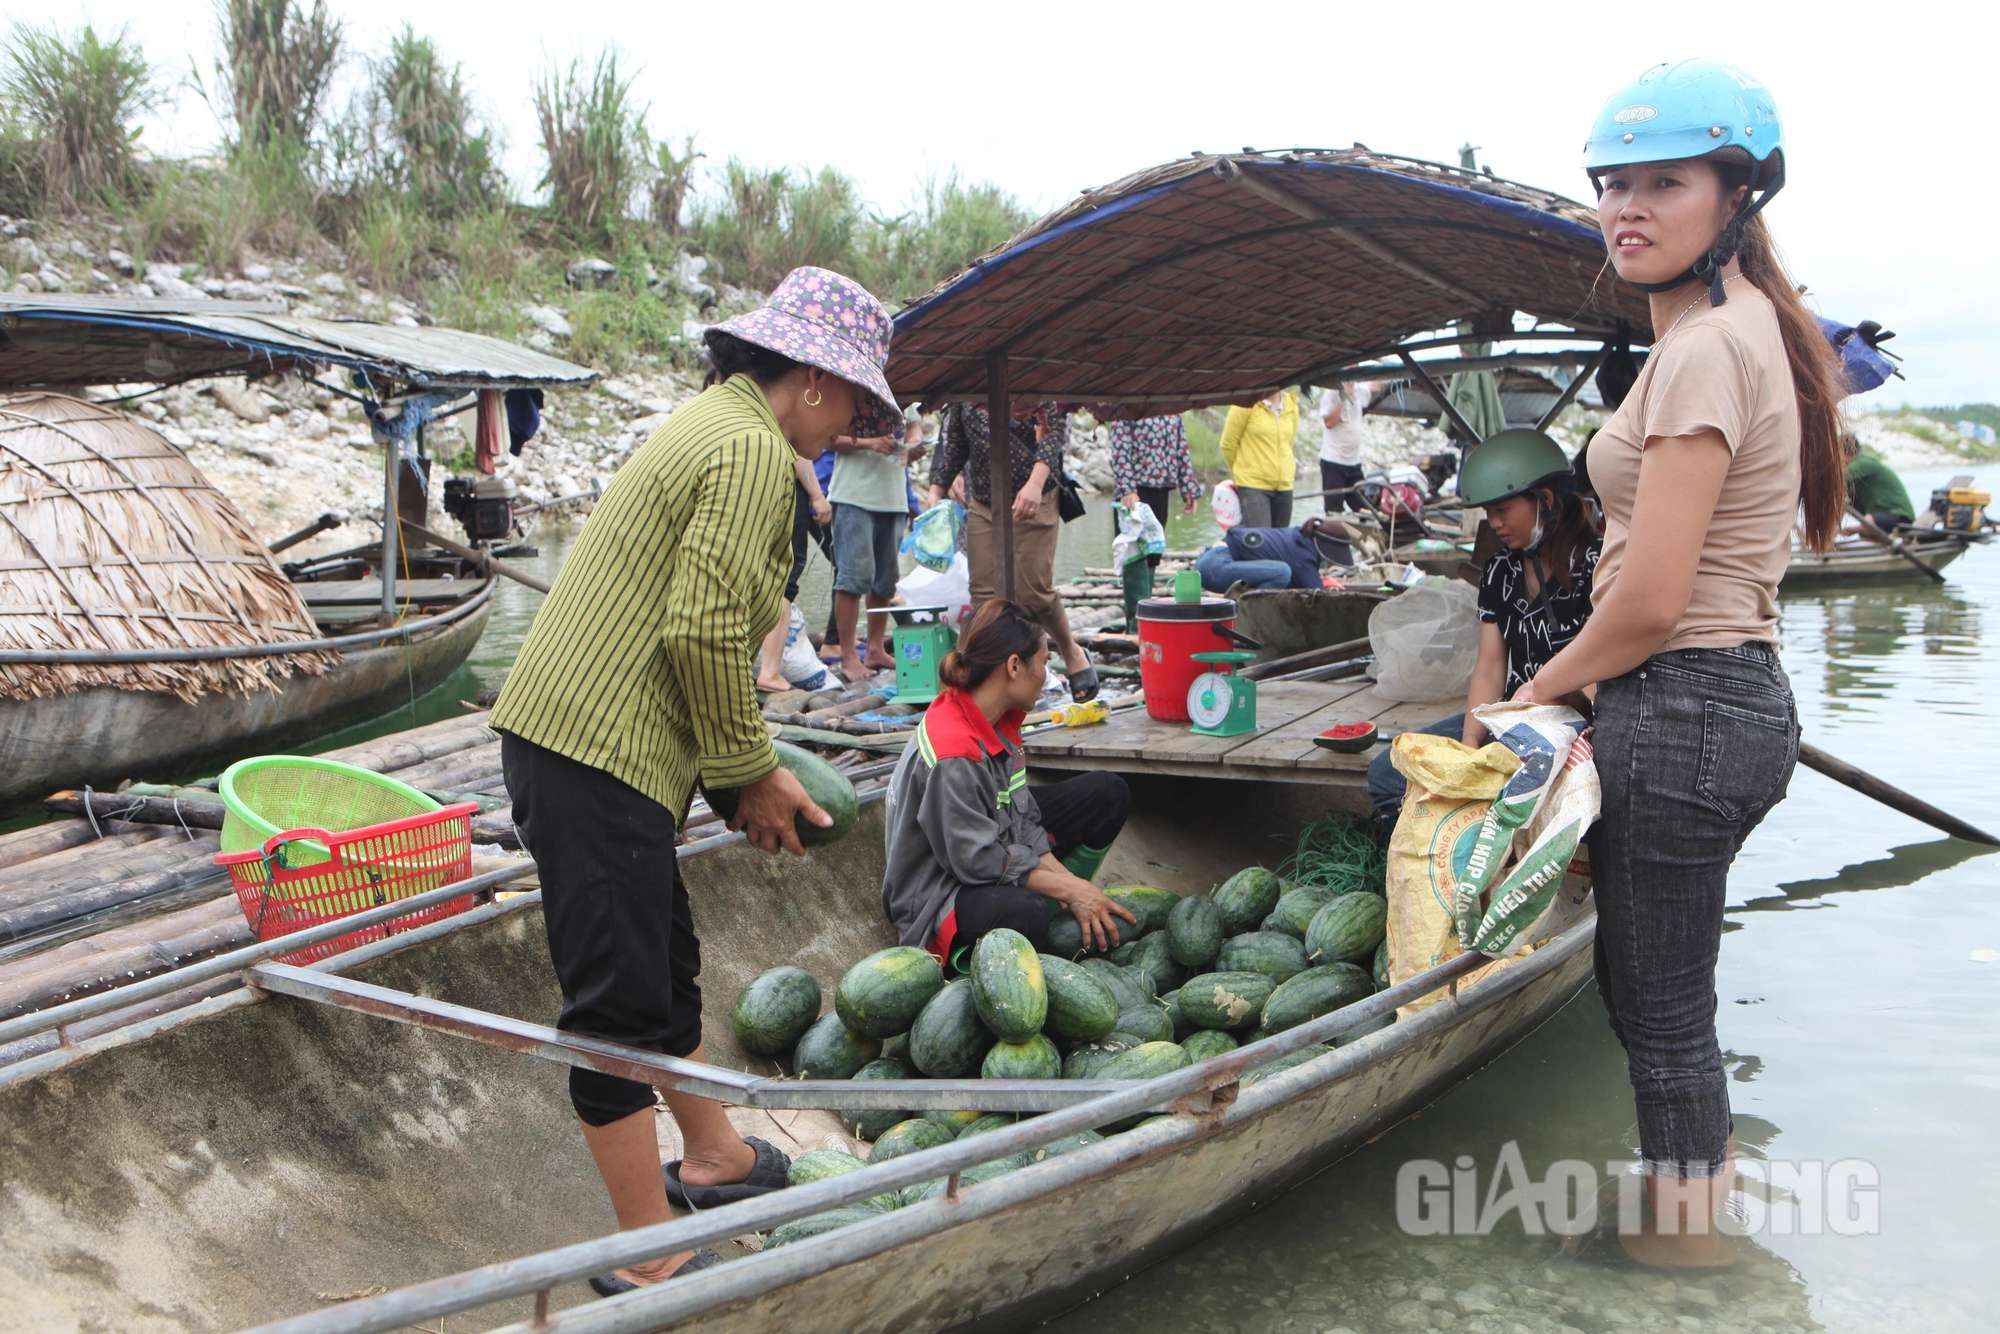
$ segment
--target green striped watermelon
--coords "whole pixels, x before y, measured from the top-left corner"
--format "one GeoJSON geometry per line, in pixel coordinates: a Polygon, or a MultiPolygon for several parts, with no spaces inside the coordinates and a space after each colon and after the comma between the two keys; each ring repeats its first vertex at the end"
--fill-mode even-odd
{"type": "Polygon", "coordinates": [[[1136,934],[1142,936],[1164,928],[1169,917],[1180,897],[1165,889],[1140,885],[1110,886],[1104,891],[1107,897],[1127,908],[1137,919],[1136,934]]]}
{"type": "Polygon", "coordinates": [[[1215,959],[1225,937],[1222,911],[1211,895],[1193,895],[1180,900],[1170,914],[1165,929],[1169,953],[1173,960],[1185,967],[1203,968],[1215,959]]]}
{"type": "Polygon", "coordinates": [[[1094,1078],[1140,1080],[1156,1078],[1189,1065],[1188,1053],[1179,1046],[1169,1041],[1150,1041],[1130,1050],[1115,1054],[1098,1067],[1094,1078]]]}
{"type": "Polygon", "coordinates": [[[1337,1035],[1334,1040],[1335,1047],[1343,1046],[1393,1025],[1396,1020],[1396,1013],[1392,1011],[1347,1032],[1337,1035]]]}
{"type": "Polygon", "coordinates": [[[1151,933],[1139,941],[1127,966],[1145,974],[1151,980],[1155,995],[1178,987],[1186,976],[1185,970],[1171,958],[1167,934],[1164,930],[1151,933]]]}
{"type": "Polygon", "coordinates": [[[1193,1064],[1235,1050],[1239,1044],[1236,1039],[1226,1032],[1212,1029],[1200,1029],[1189,1035],[1180,1044],[1193,1064]]]}
{"type": "Polygon", "coordinates": [[[934,1122],[922,1119],[911,1119],[899,1123],[877,1137],[871,1149],[869,1163],[885,1162],[896,1157],[949,1143],[956,1136],[954,1131],[934,1122]]]}
{"type": "Polygon", "coordinates": [[[981,1078],[1001,1080],[1060,1078],[1062,1058],[1055,1046],[1046,1036],[1036,1032],[1023,1042],[997,1042],[983,1060],[981,1078]]]}
{"type": "Polygon", "coordinates": [[[1372,973],[1373,981],[1378,989],[1386,989],[1391,983],[1386,935],[1384,941],[1378,946],[1373,960],[1372,973]]]}
{"type": "Polygon", "coordinates": [[[780,1225],[766,1236],[764,1250],[777,1248],[824,1234],[857,1223],[880,1217],[880,1211],[858,1203],[780,1225]]]}
{"type": "Polygon", "coordinates": [[[1334,891],[1317,888],[1299,888],[1282,896],[1263,928],[1268,931],[1279,931],[1302,941],[1313,916],[1337,895],[1334,891]]]}
{"type": "Polygon", "coordinates": [[[1221,910],[1225,936],[1233,936],[1255,930],[1265,917],[1273,911],[1279,901],[1282,883],[1276,874],[1262,867],[1250,867],[1238,872],[1214,892],[1214,899],[1221,910]]]}
{"type": "Polygon", "coordinates": [[[938,960],[925,949],[901,945],[871,954],[849,969],[835,990],[835,1011],[850,1030],[864,1037],[883,1039],[908,1031],[926,1004],[946,983],[938,960]]]}
{"type": "Polygon", "coordinates": [[[1038,1033],[1046,1018],[1049,1000],[1038,953],[1024,935],[1007,928],[996,928],[983,935],[974,949],[971,966],[974,1002],[981,1020],[1000,1039],[1018,1042],[1038,1033]]]}
{"type": "MultiPolygon", "coordinates": [[[[832,825],[824,827],[810,823],[801,812],[794,817],[795,832],[801,844],[808,848],[828,845],[845,837],[858,822],[858,798],[851,781],[819,755],[782,741],[772,742],[779,765],[792,773],[815,803],[834,819],[832,825]]],[[[741,788],[704,789],[704,794],[712,810],[726,821],[734,820],[740,800],[741,788]]]]}
{"type": "Polygon", "coordinates": [[[1275,989],[1275,985],[1263,973],[1239,972],[1208,973],[1191,979],[1180,989],[1179,998],[1183,1014],[1200,1027],[1228,1030],[1252,1027],[1258,1022],[1263,1006],[1275,989]]]}
{"type": "Polygon", "coordinates": [[[847,1080],[879,1057],[880,1043],[855,1034],[842,1023],[837,1014],[826,1014],[815,1022],[800,1038],[793,1055],[794,1074],[803,1079],[847,1080]]]}
{"type": "MultiPolygon", "coordinates": [[[[890,1127],[905,1119],[908,1113],[898,1110],[850,1109],[840,1113],[848,1131],[861,1141],[871,1141],[890,1127]]],[[[916,1078],[915,1074],[896,1059],[883,1058],[869,1063],[851,1078],[856,1081],[905,1080],[916,1078]]]]}
{"type": "Polygon", "coordinates": [[[1142,1040],[1134,1034],[1115,1032],[1096,1042],[1078,1045],[1068,1055],[1063,1063],[1062,1077],[1071,1079],[1092,1078],[1094,1071],[1113,1055],[1140,1046],[1142,1040]]]}
{"type": "Polygon", "coordinates": [[[1304,944],[1309,958],[1317,964],[1356,960],[1370,957],[1386,937],[1387,903],[1381,896],[1364,891],[1339,895],[1317,912],[1309,925],[1304,944]]]}
{"type": "Polygon", "coordinates": [[[970,978],[959,978],[942,988],[920,1012],[909,1034],[909,1060],[923,1075],[933,1078],[966,1078],[976,1072],[993,1038],[979,1019],[970,978]]]}
{"type": "Polygon", "coordinates": [[[995,1113],[986,1113],[960,1131],[957,1137],[961,1139],[989,1131],[1007,1128],[1017,1123],[1017,1117],[1011,1114],[995,1113]]]}
{"type": "Polygon", "coordinates": [[[1135,975],[1106,959],[1086,958],[1079,964],[1109,990],[1121,1011],[1147,1004],[1148,997],[1135,975]]]}
{"type": "Polygon", "coordinates": [[[1337,963],[1304,970],[1279,986],[1268,999],[1262,1011],[1262,1027],[1269,1032],[1278,1032],[1345,1007],[1372,994],[1373,986],[1365,972],[1352,964],[1337,963]]]}
{"type": "Polygon", "coordinates": [[[1309,968],[1305,946],[1298,940],[1285,933],[1259,931],[1233,937],[1226,942],[1216,958],[1214,972],[1246,971],[1263,973],[1278,985],[1309,968]]]}
{"type": "Polygon", "coordinates": [[[1113,1031],[1119,1012],[1117,1001],[1107,986],[1087,968],[1066,959],[1045,955],[1040,958],[1048,997],[1048,1010],[1044,1030],[1059,1038],[1074,1041],[1092,1041],[1113,1031]]]}
{"type": "Polygon", "coordinates": [[[1174,1025],[1165,1007],[1155,1002],[1149,1002],[1141,1006],[1122,1012],[1118,1019],[1115,1032],[1126,1033],[1151,1041],[1171,1042],[1174,1038],[1174,1025]]]}
{"type": "Polygon", "coordinates": [[[1280,1058],[1245,1075],[1240,1081],[1241,1086],[1248,1087],[1290,1069],[1307,1063],[1334,1050],[1326,1045],[1314,1045],[1280,1058]]]}
{"type": "Polygon", "coordinates": [[[921,1119],[943,1127],[954,1137],[961,1131],[979,1118],[982,1113],[974,1110],[955,1110],[951,1111],[931,1110],[921,1114],[921,1119]]]}
{"type": "Polygon", "coordinates": [[[739,1045],[748,1053],[773,1057],[792,1050],[820,1013],[821,989],[811,974],[795,966],[773,968],[758,976],[740,993],[732,1014],[732,1023],[739,1045]]]}

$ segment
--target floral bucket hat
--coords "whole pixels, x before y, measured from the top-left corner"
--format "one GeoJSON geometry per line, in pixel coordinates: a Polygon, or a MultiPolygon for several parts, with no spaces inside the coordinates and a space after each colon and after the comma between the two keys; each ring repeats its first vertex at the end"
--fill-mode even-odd
{"type": "MultiPolygon", "coordinates": [[[[823,369],[870,393],[898,424],[902,414],[884,376],[894,324],[875,297],[853,280],[826,269],[808,266],[792,270],[759,309],[732,318],[712,327],[805,364],[823,369]]],[[[867,405],[862,405],[861,416],[871,416],[867,405]]]]}

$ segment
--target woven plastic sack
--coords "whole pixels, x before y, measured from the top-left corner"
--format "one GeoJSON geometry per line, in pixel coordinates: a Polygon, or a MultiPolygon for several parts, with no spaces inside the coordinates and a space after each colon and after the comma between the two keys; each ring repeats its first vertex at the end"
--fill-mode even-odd
{"type": "Polygon", "coordinates": [[[1457,930],[1461,946],[1499,957],[1561,931],[1581,913],[1588,880],[1587,869],[1576,871],[1583,838],[1600,813],[1601,789],[1581,715],[1562,705],[1500,702],[1473,711],[1499,744],[1519,757],[1521,764],[1491,804],[1454,897],[1457,930]]]}
{"type": "Polygon", "coordinates": [[[912,522],[900,547],[901,552],[912,556],[919,565],[940,573],[948,570],[957,551],[966,511],[958,502],[947,499],[925,511],[912,522]]]}
{"type": "Polygon", "coordinates": [[[797,689],[816,691],[825,686],[828,676],[827,670],[816,654],[806,630],[803,612],[795,604],[791,611],[781,659],[781,672],[789,683],[797,689]]]}
{"type": "Polygon", "coordinates": [[[1375,607],[1368,621],[1368,635],[1375,658],[1376,694],[1397,701],[1441,700],[1464,697],[1477,661],[1480,632],[1476,589],[1460,580],[1432,578],[1375,607]]]}
{"type": "Polygon", "coordinates": [[[963,552],[957,552],[944,571],[935,571],[919,566],[897,582],[897,592],[906,607],[942,606],[941,620],[961,633],[971,611],[968,560],[963,552]]]}

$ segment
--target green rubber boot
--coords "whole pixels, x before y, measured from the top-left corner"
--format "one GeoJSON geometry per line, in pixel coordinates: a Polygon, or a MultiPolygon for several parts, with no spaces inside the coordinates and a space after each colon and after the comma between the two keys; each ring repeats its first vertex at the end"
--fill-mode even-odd
{"type": "Polygon", "coordinates": [[[1140,600],[1151,596],[1154,590],[1155,569],[1148,560],[1141,558],[1125,565],[1122,572],[1124,609],[1126,617],[1125,634],[1137,635],[1136,605],[1140,600]]]}
{"type": "Polygon", "coordinates": [[[1108,845],[1102,848],[1078,847],[1061,859],[1062,864],[1073,874],[1086,881],[1091,880],[1101,867],[1111,849],[1108,845]]]}

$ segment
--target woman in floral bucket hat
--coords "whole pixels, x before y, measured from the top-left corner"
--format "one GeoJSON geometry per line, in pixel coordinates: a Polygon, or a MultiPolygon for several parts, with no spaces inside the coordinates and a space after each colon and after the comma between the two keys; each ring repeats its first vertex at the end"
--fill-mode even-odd
{"type": "MultiPolygon", "coordinates": [[[[800,853],[793,816],[832,823],[776,758],[752,688],[756,647],[775,622],[791,560],[794,466],[881,414],[899,414],[884,377],[892,324],[878,302],[855,282],[824,269],[801,268],[789,274],[763,307],[707,330],[710,382],[619,469],[585,526],[532,625],[492,715],[520,839],[539,864],[550,953],[565,1001],[558,1026],[564,1031],[702,1061],[699,947],[675,857],[676,827],[685,822],[694,786],[741,789],[734,828],[763,850],[800,853]]],[[[707,1208],[785,1186],[788,1158],[762,1139],[739,1139],[716,1102],[673,1091],[663,1095],[684,1139],[684,1158],[660,1168],[651,1085],[578,1068],[570,1072],[571,1099],[623,1230],[668,1221],[670,1198],[686,1207],[707,1208]]],[[[720,1261],[713,1251],[674,1255],[591,1280],[605,1296],[720,1261]]]]}

